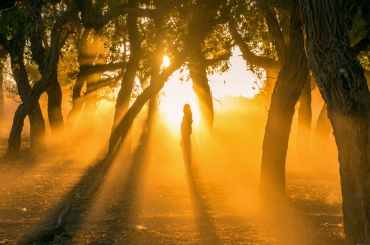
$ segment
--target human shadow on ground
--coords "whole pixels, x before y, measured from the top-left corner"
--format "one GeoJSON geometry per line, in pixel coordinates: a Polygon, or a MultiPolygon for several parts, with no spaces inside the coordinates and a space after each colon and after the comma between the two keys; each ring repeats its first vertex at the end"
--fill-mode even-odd
{"type": "Polygon", "coordinates": [[[220,240],[217,234],[213,218],[209,214],[209,209],[206,200],[200,195],[200,191],[201,187],[199,183],[196,178],[197,174],[196,168],[194,167],[187,169],[186,173],[187,177],[189,191],[191,198],[193,204],[197,227],[199,234],[199,244],[210,245],[215,245],[220,244],[220,240]]]}

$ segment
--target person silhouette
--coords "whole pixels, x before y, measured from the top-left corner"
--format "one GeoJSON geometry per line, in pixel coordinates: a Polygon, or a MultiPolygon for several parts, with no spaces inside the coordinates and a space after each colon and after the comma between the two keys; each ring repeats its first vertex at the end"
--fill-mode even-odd
{"type": "Polygon", "coordinates": [[[189,169],[191,165],[192,159],[191,137],[192,131],[192,123],[193,121],[191,108],[189,104],[185,104],[183,107],[183,113],[184,113],[181,125],[181,140],[180,144],[182,147],[182,151],[184,162],[186,168],[189,169]]]}

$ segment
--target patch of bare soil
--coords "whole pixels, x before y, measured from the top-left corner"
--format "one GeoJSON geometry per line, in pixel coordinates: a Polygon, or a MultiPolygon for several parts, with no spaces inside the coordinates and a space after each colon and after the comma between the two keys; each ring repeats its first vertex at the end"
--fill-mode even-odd
{"type": "MultiPolygon", "coordinates": [[[[207,152],[194,143],[194,161],[190,171],[185,171],[181,156],[180,148],[176,140],[162,135],[162,140],[153,141],[150,146],[140,145],[135,149],[131,160],[123,155],[113,160],[104,159],[106,149],[85,144],[70,146],[68,151],[58,156],[50,154],[31,162],[27,159],[27,144],[23,145],[21,159],[15,162],[1,162],[0,167],[0,244],[11,244],[23,235],[37,231],[56,228],[59,215],[70,200],[74,200],[67,218],[66,232],[58,235],[50,242],[36,242],[32,244],[203,244],[207,245],[228,244],[305,244],[346,245],[343,234],[339,179],[337,174],[287,171],[287,190],[288,198],[261,203],[257,196],[259,168],[259,161],[253,151],[230,150],[217,145],[207,152]]],[[[6,142],[2,142],[1,153],[5,152],[6,142]]]]}

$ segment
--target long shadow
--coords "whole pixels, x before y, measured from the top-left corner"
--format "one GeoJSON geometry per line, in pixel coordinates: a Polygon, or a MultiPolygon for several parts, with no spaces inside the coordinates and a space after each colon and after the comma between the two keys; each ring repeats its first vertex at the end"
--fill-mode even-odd
{"type": "Polygon", "coordinates": [[[58,222],[58,218],[69,202],[73,200],[71,209],[67,216],[65,229],[68,231],[75,231],[79,229],[82,225],[86,213],[92,205],[94,199],[99,191],[100,187],[104,180],[107,173],[111,166],[113,161],[112,158],[105,157],[93,166],[92,166],[86,171],[77,184],[74,185],[74,186],[53,209],[47,220],[39,226],[42,229],[51,229],[56,228],[58,222]]]}
{"type": "MultiPolygon", "coordinates": [[[[133,225],[134,218],[139,216],[139,211],[135,206],[137,203],[137,199],[139,192],[139,186],[142,180],[143,169],[147,165],[148,161],[147,161],[149,153],[149,140],[145,140],[144,143],[138,146],[133,155],[131,165],[125,174],[127,175],[124,182],[114,186],[121,189],[119,200],[119,205],[111,206],[105,215],[113,217],[113,220],[103,220],[98,224],[101,226],[109,227],[109,243],[113,244],[118,241],[128,245],[139,236],[140,236],[141,228],[133,225]],[[122,234],[126,234],[123,237],[122,234]]],[[[147,244],[153,244],[152,242],[147,244]]]]}
{"type": "MultiPolygon", "coordinates": [[[[67,202],[74,199],[70,213],[67,218],[68,222],[67,226],[67,230],[78,230],[81,226],[86,213],[89,209],[98,193],[112,164],[114,160],[110,158],[106,157],[96,164],[88,169],[84,175],[81,179],[69,192],[65,197],[63,203],[67,202]],[[78,196],[76,199],[76,195],[78,196]]],[[[58,210],[56,211],[52,217],[58,217],[59,212],[65,207],[63,206],[58,210]]]]}
{"type": "Polygon", "coordinates": [[[206,200],[200,195],[199,190],[200,185],[197,182],[194,176],[196,176],[196,169],[193,165],[193,167],[187,170],[187,176],[188,186],[191,198],[194,208],[196,219],[197,228],[199,233],[199,244],[210,245],[215,245],[220,244],[220,240],[217,233],[214,222],[212,218],[208,213],[209,208],[208,208],[206,200]]]}

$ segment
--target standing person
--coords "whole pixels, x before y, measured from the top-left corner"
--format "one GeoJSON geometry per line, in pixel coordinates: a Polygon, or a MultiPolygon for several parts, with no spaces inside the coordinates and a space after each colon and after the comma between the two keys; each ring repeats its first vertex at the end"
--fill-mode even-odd
{"type": "Polygon", "coordinates": [[[192,112],[189,104],[185,104],[183,108],[184,115],[182,120],[181,127],[181,140],[180,144],[182,147],[182,152],[185,165],[186,168],[189,169],[191,164],[192,159],[191,144],[191,139],[190,137],[192,133],[192,123],[193,121],[192,116],[192,112]]]}

